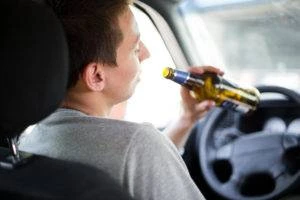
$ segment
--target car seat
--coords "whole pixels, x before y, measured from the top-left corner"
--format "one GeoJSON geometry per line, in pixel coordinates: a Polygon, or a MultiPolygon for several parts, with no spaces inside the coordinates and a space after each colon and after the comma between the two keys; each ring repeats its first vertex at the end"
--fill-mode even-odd
{"type": "Polygon", "coordinates": [[[1,50],[0,59],[1,63],[0,82],[1,99],[0,110],[0,135],[1,141],[7,140],[9,148],[0,147],[0,199],[109,199],[131,199],[108,175],[92,167],[77,163],[50,158],[18,151],[16,142],[19,136],[28,126],[36,123],[45,118],[58,107],[64,95],[66,89],[68,72],[68,49],[62,25],[49,6],[41,1],[27,0],[1,0],[0,4],[1,22],[1,50]]]}

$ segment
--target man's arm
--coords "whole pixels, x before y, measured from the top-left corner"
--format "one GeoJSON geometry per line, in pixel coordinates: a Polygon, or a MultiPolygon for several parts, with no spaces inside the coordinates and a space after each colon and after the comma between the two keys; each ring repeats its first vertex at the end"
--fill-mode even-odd
{"type": "MultiPolygon", "coordinates": [[[[194,124],[206,114],[215,104],[213,101],[206,100],[201,102],[199,102],[193,98],[190,94],[188,89],[181,87],[182,109],[182,113],[170,126],[166,128],[164,132],[174,143],[179,149],[183,147],[189,135],[190,131],[194,124]]],[[[217,68],[209,66],[204,66],[202,67],[190,67],[189,72],[198,74],[202,74],[206,72],[210,72],[215,73],[219,75],[224,75],[223,71],[217,68]]]]}
{"type": "MultiPolygon", "coordinates": [[[[184,108],[182,108],[187,110],[183,111],[181,115],[166,128],[163,132],[164,134],[168,136],[178,149],[179,149],[183,148],[185,144],[191,130],[195,123],[205,115],[215,104],[213,101],[209,101],[208,100],[195,104],[189,104],[194,106],[193,107],[188,109],[184,108]]],[[[183,90],[187,90],[184,87],[183,90]]]]}

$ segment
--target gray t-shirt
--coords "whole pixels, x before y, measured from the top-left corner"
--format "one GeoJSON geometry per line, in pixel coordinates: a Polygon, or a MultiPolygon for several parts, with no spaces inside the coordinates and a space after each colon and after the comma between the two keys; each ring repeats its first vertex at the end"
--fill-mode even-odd
{"type": "Polygon", "coordinates": [[[183,161],[178,153],[176,148],[173,143],[150,124],[140,124],[131,122],[102,118],[92,117],[78,111],[67,109],[58,109],[57,111],[41,122],[37,124],[31,133],[21,137],[19,148],[22,150],[42,155],[84,163],[97,167],[107,172],[136,199],[151,200],[178,200],[205,199],[202,195],[192,180],[183,161]]]}

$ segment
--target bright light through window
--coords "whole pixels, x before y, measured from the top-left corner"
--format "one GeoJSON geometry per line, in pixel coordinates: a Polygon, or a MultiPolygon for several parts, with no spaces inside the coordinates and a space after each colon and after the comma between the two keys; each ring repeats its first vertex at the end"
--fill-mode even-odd
{"type": "Polygon", "coordinates": [[[247,1],[243,0],[225,1],[233,4],[226,4],[220,1],[212,1],[209,8],[200,2],[207,3],[211,1],[195,1],[189,0],[182,4],[182,12],[185,18],[189,32],[194,42],[198,56],[201,60],[199,64],[206,64],[218,66],[225,68],[225,77],[247,85],[276,85],[286,87],[300,91],[300,69],[299,65],[300,61],[299,53],[300,49],[300,37],[299,32],[300,23],[299,19],[300,7],[300,1],[288,0],[275,0],[261,1],[255,0],[247,1]]]}
{"type": "Polygon", "coordinates": [[[128,101],[125,116],[126,120],[138,122],[151,122],[157,127],[164,127],[167,123],[178,115],[180,107],[180,103],[179,86],[170,81],[163,78],[162,75],[162,69],[167,66],[174,67],[174,63],[161,37],[150,19],[143,13],[134,7],[133,9],[141,34],[141,39],[145,44],[151,55],[151,57],[142,63],[142,70],[141,81],[138,85],[134,94],[128,101]]]}

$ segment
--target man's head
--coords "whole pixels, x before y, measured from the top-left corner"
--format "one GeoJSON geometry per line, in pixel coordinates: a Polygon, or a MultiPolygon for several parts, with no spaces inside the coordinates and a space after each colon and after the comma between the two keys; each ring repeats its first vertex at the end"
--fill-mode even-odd
{"type": "Polygon", "coordinates": [[[68,40],[70,53],[71,67],[68,87],[74,86],[78,79],[80,73],[87,64],[93,61],[111,65],[117,65],[116,60],[116,50],[123,38],[122,33],[118,24],[118,17],[128,10],[128,6],[132,4],[133,0],[47,0],[62,21],[68,40]]]}
{"type": "Polygon", "coordinates": [[[129,6],[130,6],[133,0],[48,0],[62,22],[66,33],[70,51],[70,73],[68,86],[69,90],[65,100],[64,106],[75,107],[70,105],[72,102],[78,105],[85,104],[87,108],[96,105],[108,108],[129,98],[132,94],[139,79],[140,63],[149,56],[149,52],[140,40],[138,27],[129,6]]]}

